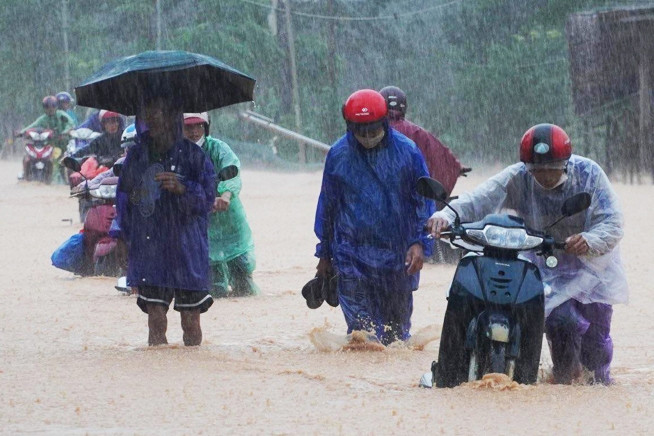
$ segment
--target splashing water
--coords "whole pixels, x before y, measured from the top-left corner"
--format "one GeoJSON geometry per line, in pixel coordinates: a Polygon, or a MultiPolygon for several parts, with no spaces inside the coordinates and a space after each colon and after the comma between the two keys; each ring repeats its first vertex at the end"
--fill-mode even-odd
{"type": "Polygon", "coordinates": [[[474,389],[497,390],[497,391],[518,390],[527,387],[514,381],[505,374],[495,373],[484,374],[481,380],[464,383],[462,386],[470,387],[474,389]]]}
{"type": "Polygon", "coordinates": [[[316,349],[321,352],[352,351],[383,351],[389,349],[409,349],[418,351],[422,351],[426,345],[440,338],[441,326],[436,324],[425,327],[416,332],[407,342],[399,341],[393,343],[386,347],[377,341],[374,335],[368,332],[360,331],[354,331],[352,334],[345,336],[333,333],[329,331],[330,325],[326,325],[312,329],[309,333],[309,339],[316,349]]]}

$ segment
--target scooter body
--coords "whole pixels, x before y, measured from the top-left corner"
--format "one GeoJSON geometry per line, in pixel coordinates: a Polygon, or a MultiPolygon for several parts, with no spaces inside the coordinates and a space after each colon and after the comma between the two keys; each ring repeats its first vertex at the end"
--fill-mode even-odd
{"type": "Polygon", "coordinates": [[[102,132],[97,132],[89,128],[83,127],[69,132],[70,139],[67,145],[67,155],[71,156],[80,150],[89,146],[92,141],[102,135],[102,132]]]}
{"type": "MultiPolygon", "coordinates": [[[[544,287],[539,270],[533,263],[519,256],[516,250],[485,250],[480,254],[470,254],[460,259],[448,296],[448,302],[441,337],[438,362],[432,367],[433,379],[437,387],[452,387],[464,382],[480,379],[485,373],[504,373],[520,383],[534,383],[537,379],[544,325],[544,287]]],[[[484,220],[485,224],[501,221],[515,221],[514,217],[495,215],[496,219],[484,220]]]]}
{"type": "Polygon", "coordinates": [[[49,184],[52,180],[53,164],[53,156],[54,148],[51,142],[54,136],[54,132],[49,129],[33,128],[26,131],[24,135],[28,142],[25,146],[25,156],[23,162],[23,179],[29,181],[38,181],[49,184]]]}

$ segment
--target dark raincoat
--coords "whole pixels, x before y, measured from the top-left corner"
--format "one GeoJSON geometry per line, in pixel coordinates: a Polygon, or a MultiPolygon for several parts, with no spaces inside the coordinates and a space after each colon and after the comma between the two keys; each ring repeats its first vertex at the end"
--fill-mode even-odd
{"type": "Polygon", "coordinates": [[[125,127],[125,121],[124,117],[120,117],[118,130],[116,133],[112,134],[105,132],[100,136],[92,141],[89,146],[81,149],[76,152],[72,157],[80,157],[92,155],[96,155],[100,164],[110,166],[124,153],[124,149],[121,146],[121,139],[122,133],[125,127]]]}
{"type": "Polygon", "coordinates": [[[149,135],[144,131],[147,127],[137,119],[138,142],[129,151],[123,165],[118,187],[117,206],[121,231],[129,246],[129,253],[127,282],[129,286],[145,285],[190,290],[210,290],[207,228],[208,214],[212,207],[216,191],[215,171],[211,162],[196,144],[181,136],[181,112],[176,134],[176,142],[159,161],[151,162],[148,153],[149,135]],[[161,171],[177,172],[186,188],[185,194],[179,196],[160,189],[157,183],[153,181],[154,174],[161,171]]]}
{"type": "Polygon", "coordinates": [[[460,173],[462,167],[459,161],[449,148],[442,143],[439,139],[421,127],[405,119],[403,115],[396,111],[391,111],[390,126],[414,141],[424,157],[430,176],[440,182],[444,187],[449,196],[452,192],[460,173]]]}
{"type": "Polygon", "coordinates": [[[421,243],[427,255],[431,246],[423,228],[433,209],[433,202],[427,201],[416,193],[416,183],[419,177],[428,175],[424,160],[413,142],[403,135],[385,127],[387,134],[380,145],[368,151],[358,143],[352,133],[348,132],[332,146],[326,158],[322,186],[317,208],[314,230],[319,240],[315,255],[320,258],[331,258],[334,267],[342,279],[393,279],[402,290],[415,290],[418,286],[419,274],[406,275],[405,258],[408,248],[415,243],[421,243]]]}

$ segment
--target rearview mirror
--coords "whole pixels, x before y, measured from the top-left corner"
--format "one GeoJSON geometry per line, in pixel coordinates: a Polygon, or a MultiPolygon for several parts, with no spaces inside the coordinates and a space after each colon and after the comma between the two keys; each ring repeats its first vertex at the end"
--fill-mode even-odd
{"type": "Polygon", "coordinates": [[[218,181],[225,181],[231,179],[235,177],[239,174],[239,170],[237,166],[233,165],[228,165],[230,166],[225,167],[219,171],[218,176],[218,181]]]}
{"type": "Polygon", "coordinates": [[[68,156],[64,158],[62,162],[63,166],[75,172],[80,172],[81,170],[81,164],[75,159],[69,156],[68,156]]]}
{"type": "Polygon", "coordinates": [[[591,202],[591,194],[584,192],[576,194],[575,195],[565,200],[561,210],[562,214],[567,217],[574,215],[580,212],[586,210],[590,206],[591,202]]]}
{"type": "Polygon", "coordinates": [[[418,179],[416,187],[418,194],[424,197],[439,201],[443,201],[447,200],[448,195],[441,183],[436,180],[429,177],[422,176],[418,179]]]}

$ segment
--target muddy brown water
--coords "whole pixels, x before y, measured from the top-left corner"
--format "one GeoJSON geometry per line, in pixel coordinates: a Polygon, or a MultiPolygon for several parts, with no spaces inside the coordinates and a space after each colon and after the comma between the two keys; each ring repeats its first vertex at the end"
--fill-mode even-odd
{"type": "MultiPolygon", "coordinates": [[[[340,310],[326,305],[309,311],[298,291],[315,272],[313,219],[321,178],[321,173],[273,173],[244,169],[242,198],[254,233],[258,266],[255,275],[263,295],[253,298],[219,300],[202,318],[204,341],[201,347],[187,348],[182,345],[178,313],[169,311],[168,347],[147,348],[147,318],[136,306],[134,296],[124,296],[114,290],[114,278],[80,278],[50,266],[50,256],[54,249],[79,228],[76,200],[70,199],[65,186],[47,186],[15,181],[20,162],[0,161],[0,396],[0,434],[415,434],[651,434],[654,418],[654,292],[652,258],[653,186],[616,185],[626,216],[626,234],[621,247],[631,289],[631,304],[614,307],[613,333],[615,348],[613,371],[615,386],[558,386],[545,383],[503,390],[501,382],[439,390],[418,389],[418,381],[437,355],[439,330],[445,306],[444,294],[454,273],[454,266],[425,265],[416,299],[413,319],[414,345],[381,351],[337,352],[345,337],[345,324],[340,310]]],[[[458,193],[481,182],[489,172],[477,171],[457,185],[458,193]]],[[[544,347],[543,367],[549,366],[549,355],[544,347]]]]}

